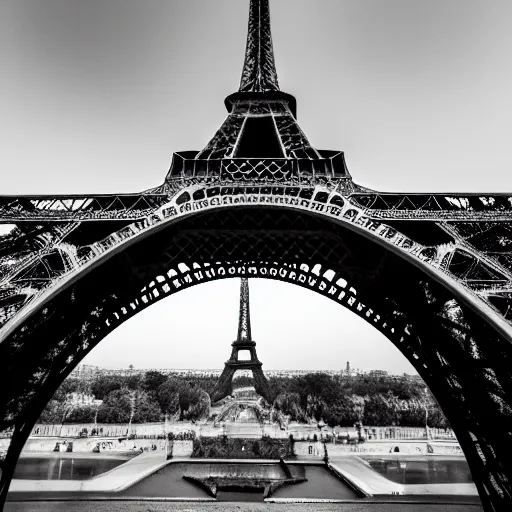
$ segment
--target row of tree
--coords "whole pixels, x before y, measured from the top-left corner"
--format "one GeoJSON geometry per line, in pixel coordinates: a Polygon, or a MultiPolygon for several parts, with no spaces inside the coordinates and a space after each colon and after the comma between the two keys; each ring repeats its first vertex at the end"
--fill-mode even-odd
{"type": "Polygon", "coordinates": [[[393,377],[365,375],[354,377],[339,376],[317,373],[286,380],[278,379],[270,383],[275,395],[273,407],[292,420],[301,422],[310,419],[322,420],[331,426],[351,426],[358,422],[373,426],[410,426],[415,427],[424,426],[427,420],[430,427],[447,428],[449,424],[440,407],[423,382],[404,377],[399,379],[393,377]]]}
{"type": "MultiPolygon", "coordinates": [[[[422,381],[404,378],[370,375],[352,377],[341,375],[334,376],[323,373],[313,373],[295,377],[271,377],[268,382],[272,391],[271,402],[266,406],[271,418],[280,422],[322,420],[331,426],[351,426],[358,421],[371,426],[424,426],[427,418],[430,427],[448,427],[448,423],[439,406],[422,381]]],[[[177,421],[182,420],[195,421],[207,418],[211,409],[210,395],[218,381],[216,377],[165,375],[156,371],[128,376],[102,375],[87,383],[77,379],[66,379],[45,409],[40,419],[40,423],[87,423],[95,421],[101,423],[141,423],[162,421],[164,417],[177,421]],[[99,406],[79,405],[70,402],[68,398],[72,392],[92,395],[103,402],[99,406]]],[[[252,378],[241,376],[234,381],[235,388],[253,385],[252,378]]]]}
{"type": "Polygon", "coordinates": [[[105,423],[145,423],[162,421],[166,415],[170,420],[188,420],[194,421],[208,417],[211,403],[207,389],[211,388],[216,381],[212,378],[196,379],[185,379],[178,377],[169,377],[159,372],[151,371],[141,375],[127,376],[113,376],[103,375],[86,384],[78,379],[66,379],[45,408],[39,420],[40,423],[88,423],[92,422],[105,423]],[[103,401],[100,405],[83,405],[69,400],[72,393],[83,395],[93,395],[95,399],[103,401]]]}

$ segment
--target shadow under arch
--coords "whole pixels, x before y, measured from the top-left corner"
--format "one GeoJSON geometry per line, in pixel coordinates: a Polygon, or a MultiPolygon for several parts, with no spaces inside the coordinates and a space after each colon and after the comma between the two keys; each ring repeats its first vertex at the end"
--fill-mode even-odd
{"type": "Polygon", "coordinates": [[[511,497],[508,475],[512,474],[510,430],[510,408],[506,405],[511,389],[509,341],[450,289],[398,254],[347,227],[310,214],[281,209],[233,208],[201,213],[188,217],[128,246],[61,291],[10,334],[0,345],[0,377],[3,391],[0,404],[3,414],[0,430],[14,426],[13,438],[2,472],[2,491],[4,499],[18,456],[42,410],[62,381],[96,344],[119,325],[152,303],[180,290],[206,281],[232,277],[264,277],[294,283],[326,296],[359,315],[389,338],[413,365],[433,392],[453,427],[470,466],[483,503],[496,505],[508,503],[511,497]]]}

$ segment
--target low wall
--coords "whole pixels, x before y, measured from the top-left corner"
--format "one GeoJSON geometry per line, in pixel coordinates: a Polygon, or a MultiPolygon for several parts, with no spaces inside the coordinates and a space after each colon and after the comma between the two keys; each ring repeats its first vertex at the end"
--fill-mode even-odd
{"type": "Polygon", "coordinates": [[[262,435],[278,439],[284,439],[289,437],[290,432],[285,429],[283,431],[278,424],[263,424],[262,427],[262,435]]]}
{"type": "MultiPolygon", "coordinates": [[[[389,454],[426,455],[430,454],[439,455],[456,455],[463,456],[463,451],[457,442],[414,442],[401,441],[397,442],[386,442],[364,443],[354,445],[335,443],[326,443],[328,457],[346,456],[352,454],[389,454]]],[[[97,445],[101,453],[138,452],[142,449],[145,452],[159,451],[166,452],[174,457],[183,458],[189,458],[193,451],[193,441],[172,440],[172,448],[166,440],[139,439],[121,441],[109,439],[69,439],[71,451],[75,453],[91,453],[97,445]]],[[[294,441],[294,453],[301,459],[322,460],[325,454],[324,443],[311,441],[294,441]]],[[[40,440],[36,439],[28,440],[23,450],[23,454],[27,455],[31,454],[53,452],[57,443],[62,443],[62,438],[40,440]]],[[[6,454],[9,444],[9,439],[0,439],[0,454],[6,454]]],[[[66,451],[68,447],[63,445],[61,450],[66,451]]]]}
{"type": "Polygon", "coordinates": [[[425,427],[377,427],[365,426],[363,429],[366,440],[370,441],[377,440],[421,440],[425,439],[440,440],[457,440],[452,430],[450,429],[428,428],[428,438],[427,435],[427,431],[425,427]]]}
{"type": "MultiPolygon", "coordinates": [[[[277,424],[259,424],[228,422],[216,425],[212,423],[202,424],[187,422],[161,422],[148,424],[106,424],[36,425],[30,438],[24,448],[24,452],[52,452],[58,440],[73,442],[73,452],[91,452],[98,442],[118,442],[119,438],[126,438],[128,433],[135,436],[136,450],[152,451],[155,445],[157,450],[166,450],[165,442],[168,432],[178,436],[193,432],[197,438],[207,438],[223,436],[230,438],[259,438],[266,436],[275,439],[287,439],[291,434],[296,443],[296,452],[302,457],[323,458],[324,451],[316,448],[310,453],[309,446],[319,447],[321,440],[327,441],[327,446],[333,455],[352,453],[393,453],[398,444],[398,453],[421,454],[432,453],[450,455],[463,454],[451,429],[429,429],[428,438],[426,428],[402,427],[364,427],[367,442],[350,445],[341,444],[349,438],[353,441],[357,438],[357,431],[353,428],[341,428],[331,429],[327,427],[319,429],[317,425],[311,424],[290,423],[284,430],[277,424]],[[331,443],[334,432],[336,443],[331,443]],[[299,447],[301,442],[305,443],[305,448],[299,447]],[[83,433],[87,437],[79,437],[83,433]]],[[[99,447],[101,451],[132,450],[124,445],[113,445],[109,443],[99,447]]],[[[4,456],[10,443],[10,438],[0,438],[0,455],[4,456]]],[[[183,448],[183,456],[188,456],[188,448],[183,448]]]]}
{"type": "MultiPolygon", "coordinates": [[[[391,453],[418,454],[463,455],[462,448],[455,442],[400,441],[396,442],[385,442],[363,443],[355,445],[336,443],[326,443],[327,451],[329,456],[338,456],[362,453],[387,454],[391,453]]],[[[71,439],[65,440],[72,445],[71,451],[79,453],[92,452],[97,446],[100,452],[138,452],[141,448],[145,451],[167,451],[167,441],[160,439],[147,439],[121,440],[105,438],[91,438],[71,439]]],[[[324,459],[324,443],[317,441],[294,441],[294,451],[297,456],[303,459],[324,459]]],[[[53,452],[57,443],[62,443],[65,439],[61,438],[35,439],[28,440],[23,450],[25,454],[30,453],[53,452]]],[[[193,450],[193,441],[172,440],[172,457],[190,457],[193,450]]],[[[7,451],[9,444],[9,439],[0,439],[0,452],[7,451]]],[[[65,452],[65,446],[61,447],[65,452]]]]}
{"type": "Polygon", "coordinates": [[[429,443],[433,450],[433,454],[456,455],[463,455],[463,452],[459,444],[454,442],[431,442],[429,443]]]}
{"type": "Polygon", "coordinates": [[[63,437],[68,438],[79,437],[82,432],[86,432],[88,436],[95,435],[101,437],[123,437],[128,435],[128,433],[143,437],[153,437],[164,436],[166,431],[164,422],[159,423],[137,424],[127,425],[129,424],[75,424],[53,425],[45,425],[37,424],[32,431],[31,436],[38,437],[63,437]]]}
{"type": "Polygon", "coordinates": [[[171,453],[173,457],[191,457],[193,450],[193,441],[180,441],[172,440],[172,451],[171,453]]]}
{"type": "Polygon", "coordinates": [[[362,443],[355,445],[327,443],[328,456],[338,456],[356,453],[367,453],[386,454],[393,453],[416,454],[428,454],[427,442],[409,442],[401,441],[397,442],[362,443]]]}
{"type": "Polygon", "coordinates": [[[23,448],[23,453],[30,452],[51,452],[55,449],[56,443],[61,440],[58,438],[51,439],[42,439],[38,440],[28,439],[23,448]]]}
{"type": "Polygon", "coordinates": [[[161,440],[143,439],[129,440],[125,439],[120,441],[116,439],[106,438],[95,438],[91,439],[87,438],[78,439],[68,438],[38,439],[36,438],[28,440],[23,449],[23,454],[50,452],[54,451],[57,444],[61,445],[60,451],[71,451],[75,453],[90,453],[95,451],[111,453],[124,452],[138,452],[142,449],[143,452],[156,451],[166,451],[167,440],[161,440]]]}
{"type": "Polygon", "coordinates": [[[325,455],[324,444],[320,442],[308,441],[295,441],[293,445],[294,453],[301,459],[323,459],[324,455],[325,455]]]}
{"type": "MultiPolygon", "coordinates": [[[[296,440],[311,440],[316,434],[318,438],[333,434],[333,429],[326,427],[319,429],[317,425],[311,424],[289,423],[283,431],[277,424],[247,424],[226,422],[216,427],[212,423],[202,424],[183,422],[158,422],[160,423],[132,424],[129,428],[128,424],[81,424],[47,425],[39,424],[34,427],[31,436],[54,437],[78,437],[82,431],[86,431],[88,436],[95,435],[102,437],[123,437],[129,433],[141,437],[160,437],[170,432],[177,434],[188,431],[194,431],[197,437],[215,437],[223,434],[223,428],[229,432],[230,428],[236,434],[237,430],[246,428],[255,434],[266,435],[276,438],[286,438],[291,434],[296,440]]],[[[445,429],[429,428],[428,438],[425,427],[379,427],[365,426],[363,430],[367,441],[396,440],[456,440],[454,433],[451,429],[445,429]]],[[[345,428],[335,427],[334,432],[340,437],[357,437],[357,432],[353,427],[345,428]]]]}
{"type": "Polygon", "coordinates": [[[463,455],[462,448],[455,442],[447,442],[407,441],[392,441],[390,442],[385,442],[363,443],[355,445],[328,443],[326,444],[327,450],[329,456],[338,456],[350,454],[364,453],[387,454],[393,453],[425,455],[429,454],[456,455],[463,455]]]}
{"type": "Polygon", "coordinates": [[[172,433],[176,436],[177,435],[186,433],[190,432],[194,432],[197,438],[201,435],[210,436],[214,437],[220,435],[221,430],[220,427],[215,427],[211,424],[205,425],[201,425],[192,423],[184,422],[170,424],[170,423],[165,426],[165,433],[172,433]]]}

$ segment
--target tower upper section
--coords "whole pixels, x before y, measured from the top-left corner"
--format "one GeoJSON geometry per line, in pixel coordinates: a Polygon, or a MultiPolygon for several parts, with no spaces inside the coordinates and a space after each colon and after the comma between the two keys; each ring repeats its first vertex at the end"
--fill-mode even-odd
{"type": "Polygon", "coordinates": [[[249,283],[247,278],[242,278],[240,288],[240,297],[239,320],[237,339],[234,343],[234,345],[245,345],[254,343],[252,339],[251,330],[250,314],[249,295],[249,283]]]}
{"type": "Polygon", "coordinates": [[[292,95],[282,92],[279,87],[274,57],[268,0],[250,0],[248,31],[245,56],[239,90],[225,99],[228,116],[217,132],[201,152],[176,152],[164,186],[176,188],[192,182],[220,182],[228,184],[244,182],[253,184],[262,183],[270,184],[305,185],[325,184],[335,182],[337,186],[351,191],[354,187],[346,167],[343,152],[317,150],[312,146],[296,121],[296,100],[292,95]]]}
{"type": "Polygon", "coordinates": [[[256,92],[279,91],[278,79],[275,65],[271,32],[270,25],[270,17],[268,0],[251,0],[250,6],[247,41],[244,65],[241,78],[239,92],[256,92]]]}

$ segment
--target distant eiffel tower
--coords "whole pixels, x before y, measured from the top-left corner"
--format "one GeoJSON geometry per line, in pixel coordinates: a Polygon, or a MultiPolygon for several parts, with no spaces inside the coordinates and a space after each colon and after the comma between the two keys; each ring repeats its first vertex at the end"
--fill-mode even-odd
{"type": "Polygon", "coordinates": [[[267,380],[262,371],[262,364],[258,359],[256,352],[256,344],[251,335],[249,293],[249,286],[247,278],[242,278],[240,290],[240,307],[238,333],[237,340],[232,343],[232,353],[230,359],[225,363],[225,367],[214,390],[211,395],[212,402],[218,401],[232,393],[233,389],[232,379],[237,370],[251,370],[254,378],[255,391],[270,402],[270,390],[267,380]],[[248,351],[250,355],[250,360],[239,360],[239,351],[248,351]]]}

